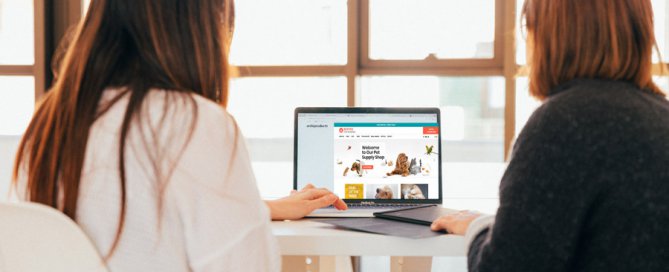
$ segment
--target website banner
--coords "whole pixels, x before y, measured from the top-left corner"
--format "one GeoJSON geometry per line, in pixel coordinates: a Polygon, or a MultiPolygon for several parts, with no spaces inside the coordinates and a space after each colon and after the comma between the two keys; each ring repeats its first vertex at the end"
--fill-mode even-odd
{"type": "Polygon", "coordinates": [[[437,199],[439,194],[438,189],[439,166],[438,162],[439,126],[435,123],[334,123],[334,187],[335,193],[347,199],[437,199]]]}

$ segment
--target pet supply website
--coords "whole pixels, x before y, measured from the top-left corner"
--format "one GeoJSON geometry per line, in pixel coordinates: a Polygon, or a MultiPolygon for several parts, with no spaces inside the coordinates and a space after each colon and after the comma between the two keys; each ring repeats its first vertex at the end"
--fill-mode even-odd
{"type": "Polygon", "coordinates": [[[334,129],[334,192],[346,199],[417,199],[438,198],[438,156],[439,126],[435,123],[334,123],[334,129]]]}
{"type": "Polygon", "coordinates": [[[439,195],[439,127],[436,114],[334,114],[302,113],[298,115],[297,130],[297,168],[296,175],[298,188],[310,183],[331,190],[344,199],[437,199],[439,195]]]}

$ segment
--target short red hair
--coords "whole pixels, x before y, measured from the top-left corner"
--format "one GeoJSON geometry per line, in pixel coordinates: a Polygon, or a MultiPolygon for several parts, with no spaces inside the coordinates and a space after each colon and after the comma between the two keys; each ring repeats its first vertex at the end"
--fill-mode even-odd
{"type": "Polygon", "coordinates": [[[523,17],[531,40],[528,45],[534,54],[529,61],[530,73],[530,94],[542,100],[551,95],[551,90],[557,86],[576,78],[595,78],[628,81],[643,89],[647,89],[659,94],[665,95],[652,80],[652,51],[657,48],[654,32],[653,12],[650,0],[526,0],[523,9],[523,17]]]}

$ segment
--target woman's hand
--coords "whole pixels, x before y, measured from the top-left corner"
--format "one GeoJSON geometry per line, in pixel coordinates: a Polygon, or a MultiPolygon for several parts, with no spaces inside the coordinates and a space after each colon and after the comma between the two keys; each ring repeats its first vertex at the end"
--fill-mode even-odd
{"type": "Polygon", "coordinates": [[[345,210],[348,208],[345,202],[328,190],[321,188],[316,188],[313,185],[309,184],[299,191],[292,191],[290,196],[275,200],[265,201],[270,210],[272,220],[292,220],[302,218],[317,209],[332,205],[339,210],[345,210]]]}
{"type": "Polygon", "coordinates": [[[433,231],[446,230],[449,234],[464,235],[466,232],[471,222],[480,216],[482,214],[474,211],[468,211],[466,210],[455,213],[443,216],[437,219],[432,223],[431,228],[433,231]]]}

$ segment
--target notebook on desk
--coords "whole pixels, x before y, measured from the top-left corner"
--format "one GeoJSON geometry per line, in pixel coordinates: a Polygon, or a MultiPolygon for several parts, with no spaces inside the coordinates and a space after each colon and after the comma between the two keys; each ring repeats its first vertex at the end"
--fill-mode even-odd
{"type": "Polygon", "coordinates": [[[331,190],[349,205],[349,211],[339,211],[331,207],[317,210],[306,217],[373,217],[374,213],[411,207],[442,204],[441,157],[441,132],[440,112],[438,108],[298,108],[295,112],[294,163],[294,189],[298,190],[310,183],[331,190]]]}

